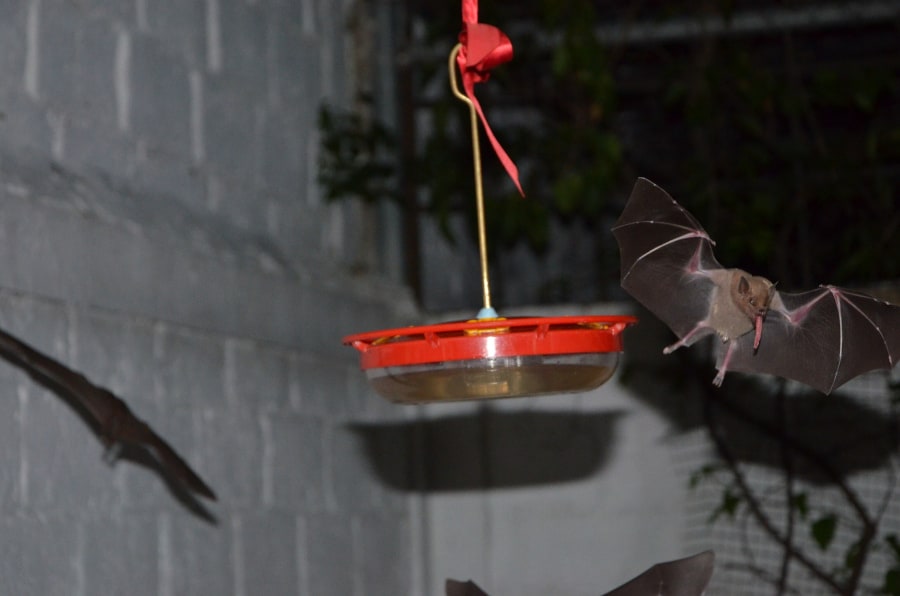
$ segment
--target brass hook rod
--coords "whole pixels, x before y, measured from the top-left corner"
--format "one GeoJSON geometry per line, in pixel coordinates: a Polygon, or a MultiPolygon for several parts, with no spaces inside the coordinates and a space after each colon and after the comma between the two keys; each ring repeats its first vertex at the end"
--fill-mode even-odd
{"type": "Polygon", "coordinates": [[[492,309],[491,302],[488,266],[483,193],[480,148],[478,129],[478,117],[475,107],[469,98],[459,90],[455,73],[456,59],[462,44],[456,44],[449,55],[449,69],[450,85],[454,95],[469,106],[474,169],[477,221],[477,225],[484,306],[485,312],[492,309]]]}

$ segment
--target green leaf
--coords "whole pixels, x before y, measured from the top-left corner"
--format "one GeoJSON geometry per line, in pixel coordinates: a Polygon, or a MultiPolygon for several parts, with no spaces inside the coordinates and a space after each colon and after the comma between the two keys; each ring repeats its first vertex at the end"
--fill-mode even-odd
{"type": "Polygon", "coordinates": [[[862,540],[857,540],[850,545],[845,553],[844,564],[845,568],[849,570],[855,569],[860,564],[861,546],[862,540]]]}
{"type": "Polygon", "coordinates": [[[711,464],[703,465],[700,469],[693,471],[689,480],[689,488],[694,489],[702,481],[711,476],[721,468],[721,464],[711,464]]]}
{"type": "Polygon", "coordinates": [[[888,570],[885,574],[883,584],[881,588],[881,593],[891,595],[895,595],[900,596],[900,569],[895,567],[888,570]]]}
{"type": "Polygon", "coordinates": [[[719,506],[710,516],[708,522],[713,523],[723,514],[727,515],[732,520],[742,500],[741,497],[730,489],[726,489],[722,495],[722,500],[719,506]]]}
{"type": "Polygon", "coordinates": [[[811,534],[813,538],[822,550],[827,550],[831,543],[835,535],[837,526],[837,516],[834,514],[828,514],[821,517],[812,524],[810,528],[811,534]]]}
{"type": "Polygon", "coordinates": [[[900,562],[900,541],[897,536],[898,535],[892,533],[886,536],[884,540],[890,548],[895,560],[896,561],[900,562]]]}
{"type": "Polygon", "coordinates": [[[799,514],[801,518],[805,519],[807,516],[809,511],[808,502],[808,493],[798,493],[791,496],[791,505],[799,514]]]}

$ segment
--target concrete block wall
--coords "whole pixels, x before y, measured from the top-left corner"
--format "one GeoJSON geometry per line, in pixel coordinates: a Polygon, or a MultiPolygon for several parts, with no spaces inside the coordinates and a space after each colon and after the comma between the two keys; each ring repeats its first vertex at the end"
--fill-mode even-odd
{"type": "Polygon", "coordinates": [[[219,495],[217,503],[186,503],[150,465],[129,460],[105,462],[102,444],[71,407],[16,368],[0,362],[0,594],[416,594],[415,523],[409,497],[378,482],[352,430],[352,424],[408,417],[369,392],[351,349],[339,345],[343,334],[408,323],[413,311],[404,289],[374,270],[360,274],[355,264],[364,212],[351,205],[323,204],[314,178],[317,158],[316,110],[323,99],[346,104],[352,92],[354,74],[345,57],[344,4],[319,0],[255,2],[248,0],[11,0],[0,2],[0,326],[114,391],[186,458],[219,495]]]}

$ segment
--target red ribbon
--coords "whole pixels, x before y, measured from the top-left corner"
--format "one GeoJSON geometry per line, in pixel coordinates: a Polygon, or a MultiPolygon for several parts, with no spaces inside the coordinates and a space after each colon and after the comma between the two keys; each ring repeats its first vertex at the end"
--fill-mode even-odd
{"type": "Polygon", "coordinates": [[[477,22],[478,14],[478,0],[463,0],[462,7],[463,28],[459,36],[461,47],[457,57],[457,63],[460,68],[464,91],[472,103],[481,121],[487,135],[498,157],[522,196],[524,195],[519,179],[517,167],[502,147],[490,128],[480,105],[474,93],[474,85],[488,80],[490,76],[489,70],[512,59],[513,55],[512,45],[508,37],[495,27],[477,22]]]}

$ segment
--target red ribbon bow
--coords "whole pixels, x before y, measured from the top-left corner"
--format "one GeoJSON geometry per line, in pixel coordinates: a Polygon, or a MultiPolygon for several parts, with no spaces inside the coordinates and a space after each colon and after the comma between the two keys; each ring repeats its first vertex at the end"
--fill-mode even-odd
{"type": "Polygon", "coordinates": [[[524,196],[519,180],[517,167],[502,147],[490,128],[480,105],[474,93],[474,85],[488,80],[490,76],[489,70],[512,59],[513,55],[512,45],[508,37],[495,27],[477,22],[478,10],[477,0],[463,0],[462,7],[463,28],[459,36],[461,47],[457,57],[457,63],[460,68],[464,90],[479,116],[486,133],[498,157],[522,196],[524,196]]]}

